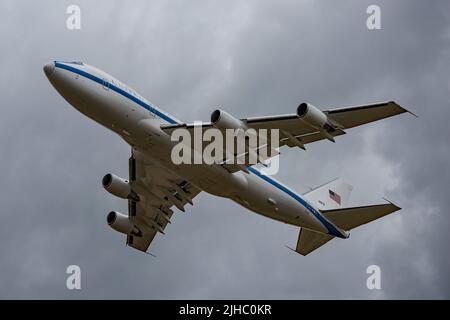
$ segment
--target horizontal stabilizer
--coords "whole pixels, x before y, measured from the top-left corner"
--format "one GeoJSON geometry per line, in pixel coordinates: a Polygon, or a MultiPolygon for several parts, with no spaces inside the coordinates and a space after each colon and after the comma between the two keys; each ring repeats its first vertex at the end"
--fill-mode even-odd
{"type": "Polygon", "coordinates": [[[304,256],[308,254],[326,243],[334,237],[329,235],[308,230],[309,229],[300,228],[298,240],[297,245],[295,251],[304,256]]]}
{"type": "Polygon", "coordinates": [[[399,210],[402,209],[394,204],[389,203],[387,204],[374,205],[328,210],[321,210],[322,214],[334,224],[340,228],[348,231],[359,226],[367,223],[399,210]]]}
{"type": "MultiPolygon", "coordinates": [[[[327,210],[322,210],[321,213],[336,226],[347,231],[367,223],[399,210],[399,207],[391,203],[376,205],[327,210]]],[[[301,228],[300,231],[297,244],[295,251],[305,256],[328,242],[329,240],[333,239],[333,236],[308,230],[301,228]]]]}

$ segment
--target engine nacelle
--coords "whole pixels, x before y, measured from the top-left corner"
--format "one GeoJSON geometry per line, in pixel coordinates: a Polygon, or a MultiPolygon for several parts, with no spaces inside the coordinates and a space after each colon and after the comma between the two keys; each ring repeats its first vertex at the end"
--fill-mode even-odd
{"type": "Polygon", "coordinates": [[[325,114],[317,108],[312,105],[308,103],[301,103],[297,109],[297,114],[302,120],[306,122],[310,125],[315,128],[325,129],[328,131],[331,126],[329,123],[327,115],[325,114]]]}
{"type": "Polygon", "coordinates": [[[126,199],[130,196],[131,192],[131,189],[129,181],[119,177],[113,174],[107,174],[103,177],[102,182],[102,184],[105,189],[112,194],[116,196],[121,198],[126,199]]]}
{"type": "Polygon", "coordinates": [[[214,127],[218,128],[219,129],[235,129],[233,130],[241,129],[245,130],[247,128],[245,124],[240,120],[232,116],[228,113],[222,110],[218,109],[218,110],[213,111],[211,115],[211,121],[214,127]]]}
{"type": "Polygon", "coordinates": [[[121,233],[129,235],[141,236],[142,234],[140,230],[131,222],[128,216],[115,211],[111,211],[107,216],[107,222],[110,227],[115,230],[121,233]]]}

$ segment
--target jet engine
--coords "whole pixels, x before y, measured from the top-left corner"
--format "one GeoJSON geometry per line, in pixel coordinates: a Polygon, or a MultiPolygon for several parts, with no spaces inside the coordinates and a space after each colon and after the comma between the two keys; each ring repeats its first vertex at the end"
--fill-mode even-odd
{"type": "Polygon", "coordinates": [[[140,230],[130,221],[129,217],[125,215],[115,211],[112,211],[108,213],[107,218],[107,222],[110,227],[115,230],[119,232],[124,234],[131,235],[141,236],[142,234],[140,230]]]}
{"type": "Polygon", "coordinates": [[[102,182],[102,184],[105,189],[112,194],[120,198],[126,199],[130,196],[131,192],[131,188],[128,180],[126,180],[117,176],[113,174],[107,174],[103,177],[102,182]]]}
{"type": "Polygon", "coordinates": [[[211,115],[211,121],[214,127],[218,128],[219,129],[235,129],[233,130],[241,129],[245,130],[246,129],[246,125],[240,120],[232,116],[226,112],[222,110],[218,109],[218,110],[213,111],[211,115]]]}
{"type": "Polygon", "coordinates": [[[328,139],[334,142],[334,138],[332,132],[336,131],[335,126],[331,123],[326,114],[317,108],[312,105],[308,103],[301,103],[297,109],[297,116],[311,126],[317,129],[328,139]]]}
{"type": "Polygon", "coordinates": [[[302,103],[298,106],[297,110],[297,114],[301,119],[309,124],[315,128],[323,128],[327,125],[329,125],[328,122],[328,118],[326,114],[325,114],[317,108],[312,105],[308,103],[302,103]]]}

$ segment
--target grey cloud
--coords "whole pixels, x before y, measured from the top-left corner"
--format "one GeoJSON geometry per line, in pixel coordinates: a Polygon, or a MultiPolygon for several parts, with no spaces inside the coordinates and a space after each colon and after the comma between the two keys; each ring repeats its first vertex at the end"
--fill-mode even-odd
{"type": "Polygon", "coordinates": [[[2,178],[0,240],[0,298],[287,298],[449,298],[449,259],[447,251],[450,203],[447,196],[449,147],[448,106],[450,41],[449,5],[445,0],[428,3],[416,1],[378,1],[382,11],[382,31],[367,31],[365,10],[371,1],[270,1],[201,1],[190,3],[183,1],[78,1],[82,11],[82,31],[70,31],[65,28],[65,9],[72,1],[3,1],[0,5],[0,38],[4,46],[0,53],[2,71],[0,75],[2,116],[0,132],[2,178]],[[283,151],[279,179],[300,192],[340,175],[355,186],[351,204],[375,203],[385,196],[404,208],[399,213],[353,231],[350,240],[334,240],[307,258],[288,251],[283,245],[295,245],[298,229],[253,214],[226,200],[202,194],[188,213],[177,215],[164,236],[159,236],[151,246],[156,258],[125,248],[123,237],[108,228],[104,217],[111,208],[126,212],[126,203],[111,197],[101,189],[100,178],[109,171],[126,177],[129,147],[116,136],[75,111],[50,86],[42,71],[43,63],[55,58],[86,61],[114,75],[169,112],[185,120],[207,119],[213,108],[220,106],[239,117],[293,112],[299,101],[307,101],[324,108],[394,99],[418,114],[420,118],[404,115],[362,128],[351,130],[335,144],[322,142],[303,151],[292,149],[283,151]],[[70,264],[79,264],[82,270],[82,290],[76,292],[65,289],[65,269],[70,264]],[[368,291],[365,285],[367,267],[371,264],[381,265],[383,279],[381,292],[368,291]]]}

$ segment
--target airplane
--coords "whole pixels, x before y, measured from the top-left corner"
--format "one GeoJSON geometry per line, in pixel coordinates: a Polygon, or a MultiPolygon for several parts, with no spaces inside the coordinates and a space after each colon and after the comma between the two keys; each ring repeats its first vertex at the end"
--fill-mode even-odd
{"type": "MultiPolygon", "coordinates": [[[[171,150],[175,143],[171,138],[171,132],[178,128],[194,130],[196,124],[181,121],[159,108],[128,86],[102,70],[82,62],[53,61],[44,65],[44,72],[50,83],[65,100],[83,114],[116,133],[131,146],[131,156],[128,161],[129,169],[128,180],[108,172],[103,178],[102,185],[112,195],[128,200],[128,215],[113,210],[107,214],[106,220],[110,227],[126,236],[126,245],[146,253],[156,234],[165,234],[166,225],[170,224],[175,208],[184,212],[188,203],[193,206],[193,199],[202,191],[217,196],[227,198],[256,213],[299,228],[298,240],[294,251],[305,256],[335,238],[349,239],[350,230],[402,209],[386,199],[386,203],[354,207],[345,207],[353,187],[341,179],[335,179],[303,194],[298,193],[263,172],[262,160],[255,165],[242,165],[225,163],[203,164],[174,164],[171,160],[171,150]]],[[[409,111],[393,101],[339,108],[323,111],[304,101],[296,108],[295,113],[289,114],[238,119],[221,109],[212,112],[211,121],[202,123],[202,128],[235,129],[250,128],[257,129],[279,129],[279,147],[287,146],[305,149],[305,145],[326,139],[334,142],[336,137],[345,134],[347,129],[404,113],[409,111]]]]}

